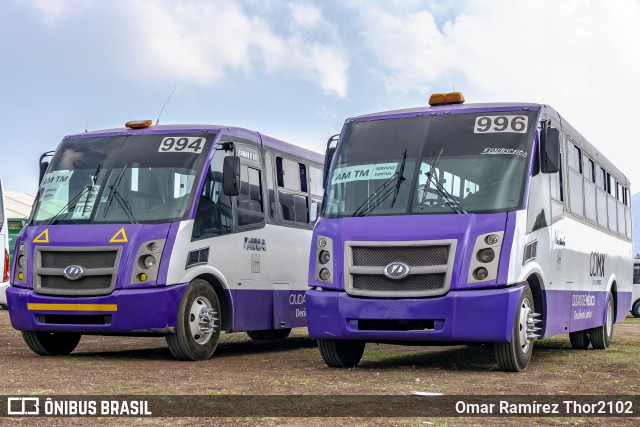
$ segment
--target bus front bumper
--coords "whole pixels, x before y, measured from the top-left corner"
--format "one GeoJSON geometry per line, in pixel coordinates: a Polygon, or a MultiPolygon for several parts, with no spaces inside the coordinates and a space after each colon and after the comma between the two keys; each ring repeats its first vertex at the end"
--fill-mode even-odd
{"type": "Polygon", "coordinates": [[[372,342],[389,341],[458,342],[511,342],[514,321],[523,286],[513,286],[505,288],[486,290],[452,291],[440,297],[417,299],[392,299],[354,298],[343,292],[308,290],[306,295],[308,330],[311,339],[354,339],[372,342]]]}
{"type": "Polygon", "coordinates": [[[111,295],[88,297],[51,296],[37,294],[33,290],[14,287],[9,287],[6,291],[11,323],[14,328],[19,330],[79,332],[89,334],[133,334],[150,335],[174,332],[179,303],[187,284],[140,289],[115,290],[111,295]]]}

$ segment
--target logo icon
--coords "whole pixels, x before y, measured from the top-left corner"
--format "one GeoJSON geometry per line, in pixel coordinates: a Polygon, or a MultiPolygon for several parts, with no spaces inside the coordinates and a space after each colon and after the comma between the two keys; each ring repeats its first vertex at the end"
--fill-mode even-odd
{"type": "Polygon", "coordinates": [[[7,400],[7,415],[11,416],[14,415],[39,415],[40,411],[39,398],[37,397],[9,397],[7,400]]]}
{"type": "Polygon", "coordinates": [[[405,278],[410,272],[410,267],[406,263],[400,262],[394,262],[387,265],[384,269],[384,273],[386,277],[396,280],[405,278]]]}
{"type": "Polygon", "coordinates": [[[67,267],[66,267],[63,272],[65,278],[66,278],[73,281],[77,280],[83,277],[84,275],[84,268],[78,265],[72,265],[67,267]]]}

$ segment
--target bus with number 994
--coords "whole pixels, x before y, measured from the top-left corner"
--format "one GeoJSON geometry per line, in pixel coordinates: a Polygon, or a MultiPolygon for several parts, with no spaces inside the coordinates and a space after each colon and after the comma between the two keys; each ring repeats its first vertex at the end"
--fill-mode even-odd
{"type": "Polygon", "coordinates": [[[376,113],[347,119],[340,134],[328,142],[325,163],[325,194],[321,215],[314,230],[309,269],[309,290],[306,297],[310,338],[318,340],[320,352],[327,366],[349,367],[359,363],[367,342],[409,344],[492,343],[499,369],[519,372],[528,366],[536,339],[568,333],[573,349],[607,349],[612,339],[614,323],[622,321],[632,305],[632,237],[630,183],[623,173],[552,108],[546,105],[518,103],[464,104],[462,93],[433,94],[427,107],[376,113]]]}
{"type": "Polygon", "coordinates": [[[222,332],[246,331],[253,340],[275,340],[287,338],[292,328],[306,326],[305,293],[311,232],[322,195],[322,155],[243,128],[202,125],[151,125],[151,121],[128,122],[124,128],[90,132],[65,137],[49,159],[41,159],[41,182],[31,217],[17,239],[11,287],[6,290],[12,326],[21,331],[28,348],[41,355],[63,355],[72,352],[83,335],[165,336],[171,354],[179,360],[204,360],[213,355],[222,332]]]}

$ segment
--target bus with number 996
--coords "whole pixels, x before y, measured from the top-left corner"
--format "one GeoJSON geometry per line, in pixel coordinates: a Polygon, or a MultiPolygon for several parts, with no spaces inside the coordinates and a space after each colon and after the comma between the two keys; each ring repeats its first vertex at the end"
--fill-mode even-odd
{"type": "Polygon", "coordinates": [[[612,340],[614,323],[622,321],[632,306],[632,236],[630,183],[626,176],[552,108],[546,105],[523,103],[464,104],[462,93],[433,94],[427,107],[369,114],[347,119],[338,137],[328,141],[325,162],[325,198],[312,240],[307,298],[309,337],[318,340],[320,352],[327,366],[348,367],[359,363],[367,342],[409,344],[492,343],[499,368],[505,371],[522,371],[529,363],[536,339],[568,333],[573,349],[606,349],[612,340]]]}

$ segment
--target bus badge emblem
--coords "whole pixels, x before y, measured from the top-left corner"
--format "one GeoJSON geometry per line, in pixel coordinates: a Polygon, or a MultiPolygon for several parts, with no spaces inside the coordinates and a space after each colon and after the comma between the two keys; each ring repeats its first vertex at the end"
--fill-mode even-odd
{"type": "Polygon", "coordinates": [[[384,272],[385,276],[391,279],[397,280],[405,278],[410,272],[410,267],[406,263],[400,262],[394,262],[389,264],[384,268],[384,272]]]}
{"type": "Polygon", "coordinates": [[[75,281],[83,277],[84,275],[84,271],[83,267],[76,265],[72,265],[67,267],[66,267],[63,272],[64,276],[69,280],[75,281]]]}

